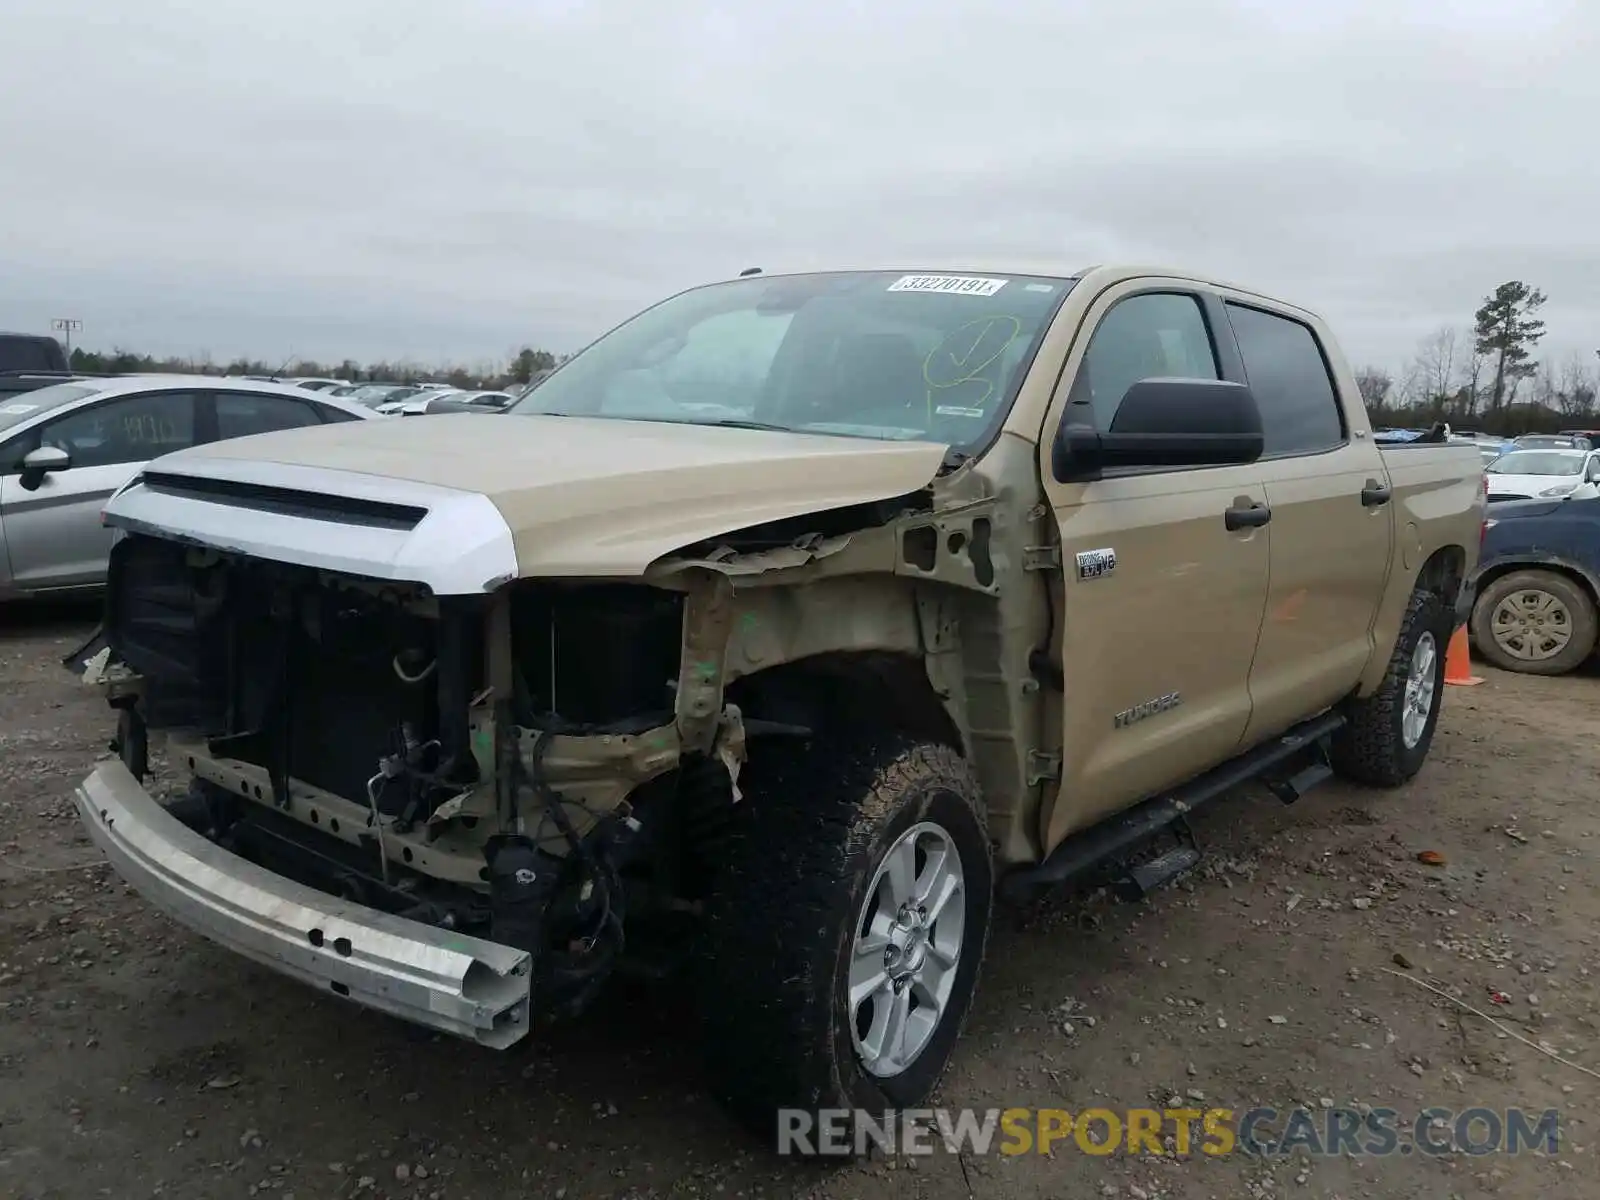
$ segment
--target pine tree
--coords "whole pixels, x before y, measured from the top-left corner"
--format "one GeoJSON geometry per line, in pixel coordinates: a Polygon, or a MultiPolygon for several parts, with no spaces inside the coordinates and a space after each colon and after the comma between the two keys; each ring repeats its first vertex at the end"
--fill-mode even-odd
{"type": "Polygon", "coordinates": [[[1496,288],[1475,314],[1475,339],[1478,352],[1494,363],[1494,378],[1489,413],[1499,413],[1507,399],[1507,385],[1533,374],[1537,367],[1531,361],[1531,350],[1545,334],[1545,323],[1534,315],[1547,299],[1543,293],[1520,281],[1509,281],[1496,288]]]}

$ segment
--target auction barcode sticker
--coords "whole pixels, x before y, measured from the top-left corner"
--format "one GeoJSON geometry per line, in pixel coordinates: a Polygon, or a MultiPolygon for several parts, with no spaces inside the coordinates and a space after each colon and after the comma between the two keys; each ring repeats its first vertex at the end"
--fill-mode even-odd
{"type": "Polygon", "coordinates": [[[917,292],[958,294],[984,297],[993,296],[1004,286],[1007,280],[990,278],[941,275],[906,275],[892,283],[887,290],[891,292],[917,292]]]}

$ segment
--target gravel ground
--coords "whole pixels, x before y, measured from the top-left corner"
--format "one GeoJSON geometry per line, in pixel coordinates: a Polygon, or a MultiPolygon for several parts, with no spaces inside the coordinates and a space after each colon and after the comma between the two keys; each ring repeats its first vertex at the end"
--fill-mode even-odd
{"type": "Polygon", "coordinates": [[[1450,690],[1431,762],[1410,788],[1390,795],[1330,785],[1290,808],[1251,792],[1215,806],[1195,824],[1209,859],[1191,878],[1137,907],[1081,895],[1002,919],[974,1016],[941,1093],[946,1106],[1162,1107],[1338,1105],[1561,1108],[1563,1141],[1557,1155],[1350,1158],[1085,1155],[1068,1140],[1047,1155],[877,1160],[841,1168],[800,1167],[757,1151],[702,1097],[680,1005],[669,993],[624,992],[558,1036],[500,1055],[422,1034],[269,975],[178,929],[124,889],[77,828],[69,791],[106,747],[107,711],[54,663],[90,626],[85,610],[10,608],[0,630],[0,1195],[24,1198],[467,1198],[628,1196],[1193,1198],[1499,1196],[1545,1200],[1595,1195],[1599,868],[1596,857],[1600,673],[1548,681],[1488,672],[1483,687],[1450,690]],[[1396,974],[1397,964],[1591,1072],[1559,1063],[1396,974]]]}

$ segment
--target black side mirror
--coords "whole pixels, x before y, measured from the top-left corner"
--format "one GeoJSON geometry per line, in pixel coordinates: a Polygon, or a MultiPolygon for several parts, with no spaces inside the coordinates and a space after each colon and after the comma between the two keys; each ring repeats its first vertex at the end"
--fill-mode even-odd
{"type": "Polygon", "coordinates": [[[31,451],[22,460],[19,483],[26,490],[36,490],[48,474],[69,469],[71,465],[71,456],[67,451],[51,446],[44,446],[31,451]]]}
{"type": "Polygon", "coordinates": [[[1109,430],[1101,432],[1088,425],[1063,422],[1053,445],[1052,466],[1058,482],[1087,481],[1099,478],[1105,470],[1119,468],[1177,468],[1250,464],[1260,458],[1264,447],[1260,409],[1247,385],[1225,381],[1176,378],[1150,378],[1135,383],[1125,392],[1109,430]]]}

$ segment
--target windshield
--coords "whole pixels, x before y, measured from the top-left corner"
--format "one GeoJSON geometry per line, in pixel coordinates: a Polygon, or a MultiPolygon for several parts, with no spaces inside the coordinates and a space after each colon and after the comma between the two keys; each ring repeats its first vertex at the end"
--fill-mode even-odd
{"type": "Polygon", "coordinates": [[[1516,439],[1515,444],[1520,447],[1533,448],[1575,448],[1577,443],[1570,437],[1551,435],[1530,435],[1516,439]]]}
{"type": "Polygon", "coordinates": [[[17,394],[13,397],[0,397],[0,432],[64,404],[92,395],[100,389],[96,386],[79,383],[64,383],[17,394]]]}
{"type": "Polygon", "coordinates": [[[560,414],[703,424],[750,422],[796,431],[867,438],[930,440],[970,450],[986,444],[1010,407],[1039,339],[1075,280],[1038,277],[988,277],[862,272],[747,278],[693,289],[654,306],[597,340],[504,411],[514,415],[560,414]]]}
{"type": "Polygon", "coordinates": [[[1577,475],[1581,472],[1586,456],[1581,453],[1574,453],[1555,450],[1521,450],[1508,453],[1495,460],[1488,468],[1491,473],[1516,475],[1563,476],[1577,475]]]}

